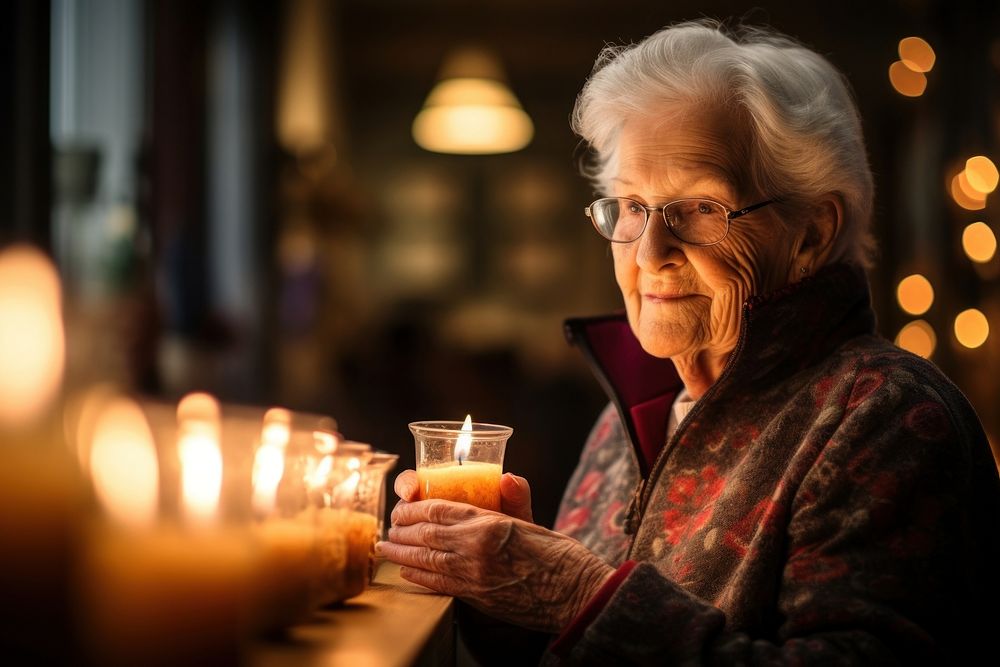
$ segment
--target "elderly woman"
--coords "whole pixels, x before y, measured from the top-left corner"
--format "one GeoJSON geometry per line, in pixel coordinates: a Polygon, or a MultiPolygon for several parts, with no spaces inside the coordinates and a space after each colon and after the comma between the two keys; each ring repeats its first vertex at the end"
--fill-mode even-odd
{"type": "Polygon", "coordinates": [[[607,48],[578,99],[573,124],[597,156],[591,174],[603,196],[585,209],[597,232],[609,242],[626,315],[571,321],[567,330],[591,361],[613,402],[599,418],[564,497],[555,532],[531,523],[527,481],[509,474],[503,477],[504,514],[440,500],[419,501],[414,472],[401,474],[389,541],[378,545],[409,580],[458,597],[493,618],[555,635],[546,659],[574,662],[697,663],[950,661],[969,656],[992,625],[982,611],[996,604],[1000,483],[984,432],[964,396],[933,365],[876,336],[864,268],[870,263],[873,189],[857,110],[842,76],[821,56],[778,34],[746,28],[732,34],[712,22],[670,26],[629,48],[607,48]]]}

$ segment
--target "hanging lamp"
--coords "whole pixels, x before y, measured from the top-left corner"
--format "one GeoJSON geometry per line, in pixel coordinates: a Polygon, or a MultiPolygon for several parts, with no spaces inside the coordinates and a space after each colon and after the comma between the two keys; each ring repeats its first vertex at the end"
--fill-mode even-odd
{"type": "Polygon", "coordinates": [[[413,122],[412,133],[417,144],[428,151],[456,154],[493,154],[513,152],[522,149],[531,141],[534,131],[532,121],[505,82],[501,66],[496,56],[482,48],[464,47],[447,56],[437,83],[429,94],[422,109],[413,122]]]}

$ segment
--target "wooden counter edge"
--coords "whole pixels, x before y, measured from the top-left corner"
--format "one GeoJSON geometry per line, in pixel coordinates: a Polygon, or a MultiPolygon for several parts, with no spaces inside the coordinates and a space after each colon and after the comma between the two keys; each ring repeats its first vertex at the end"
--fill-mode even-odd
{"type": "Polygon", "coordinates": [[[336,608],[320,610],[308,621],[291,627],[283,639],[256,641],[250,648],[247,663],[255,667],[306,667],[310,665],[365,667],[408,667],[412,665],[453,665],[455,660],[455,642],[453,618],[453,597],[438,594],[404,580],[399,576],[399,566],[389,562],[381,562],[373,583],[364,593],[336,608]]]}

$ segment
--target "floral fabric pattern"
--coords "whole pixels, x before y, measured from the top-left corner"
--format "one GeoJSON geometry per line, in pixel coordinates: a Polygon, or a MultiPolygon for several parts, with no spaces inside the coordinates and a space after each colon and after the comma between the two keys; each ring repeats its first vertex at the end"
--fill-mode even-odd
{"type": "Polygon", "coordinates": [[[628,559],[639,562],[565,658],[569,663],[666,664],[954,663],[967,660],[988,643],[996,622],[975,609],[992,609],[1000,595],[1000,479],[980,422],[960,391],[931,364],[875,336],[866,280],[861,270],[839,264],[768,297],[753,299],[745,305],[742,339],[721,380],[709,390],[665,446],[652,469],[634,541],[604,515],[613,507],[627,505],[639,477],[635,452],[617,411],[609,406],[598,421],[565,496],[557,526],[616,565],[628,559]]]}

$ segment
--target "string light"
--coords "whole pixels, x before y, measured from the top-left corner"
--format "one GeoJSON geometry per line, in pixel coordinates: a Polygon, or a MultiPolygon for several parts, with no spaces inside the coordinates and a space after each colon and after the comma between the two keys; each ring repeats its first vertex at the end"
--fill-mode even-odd
{"type": "Polygon", "coordinates": [[[989,324],[987,319],[981,311],[973,308],[964,311],[957,315],[954,321],[954,333],[959,343],[968,348],[977,348],[985,342],[989,335],[989,324]]]}
{"type": "Polygon", "coordinates": [[[997,240],[991,228],[983,222],[974,222],[965,228],[962,235],[962,244],[964,252],[973,261],[979,263],[989,262],[995,254],[997,246],[997,240]]]}
{"type": "Polygon", "coordinates": [[[924,93],[928,81],[922,72],[914,71],[908,67],[901,61],[894,61],[889,68],[889,79],[891,84],[896,91],[901,94],[908,97],[918,97],[924,93]]]}
{"type": "Polygon", "coordinates": [[[965,176],[968,185],[981,196],[987,195],[995,190],[1000,180],[1000,173],[992,161],[986,156],[979,155],[970,158],[966,161],[965,176]]]}
{"type": "Polygon", "coordinates": [[[925,358],[930,358],[936,346],[936,336],[932,327],[924,320],[916,320],[905,325],[898,334],[895,340],[897,346],[925,358]]]}
{"type": "Polygon", "coordinates": [[[914,72],[923,73],[929,72],[932,69],[936,59],[936,55],[933,49],[924,39],[914,36],[901,39],[898,45],[898,51],[901,61],[906,67],[914,72]]]}
{"type": "Polygon", "coordinates": [[[965,172],[963,171],[954,176],[951,180],[950,187],[950,192],[955,202],[961,207],[967,210],[976,211],[984,209],[986,204],[986,199],[985,195],[971,196],[967,193],[967,189],[978,195],[975,190],[970,187],[965,177],[965,172]],[[963,188],[963,180],[965,184],[963,188]]]}
{"type": "Polygon", "coordinates": [[[897,288],[897,297],[900,307],[906,312],[913,315],[921,315],[928,311],[933,303],[934,297],[934,291],[932,285],[923,275],[913,274],[901,280],[897,288]]]}

